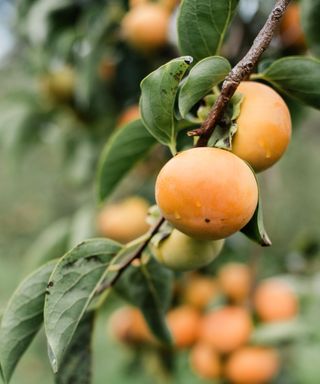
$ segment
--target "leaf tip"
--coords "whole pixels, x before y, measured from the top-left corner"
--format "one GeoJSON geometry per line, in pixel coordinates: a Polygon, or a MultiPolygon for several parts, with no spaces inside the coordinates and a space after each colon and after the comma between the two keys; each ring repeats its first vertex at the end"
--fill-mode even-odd
{"type": "Polygon", "coordinates": [[[55,375],[58,371],[58,363],[56,355],[53,350],[49,343],[48,344],[48,355],[51,367],[55,375]]]}
{"type": "Polygon", "coordinates": [[[267,234],[268,233],[264,233],[262,236],[261,241],[261,246],[266,247],[268,247],[272,245],[272,241],[271,240],[267,234]]]}

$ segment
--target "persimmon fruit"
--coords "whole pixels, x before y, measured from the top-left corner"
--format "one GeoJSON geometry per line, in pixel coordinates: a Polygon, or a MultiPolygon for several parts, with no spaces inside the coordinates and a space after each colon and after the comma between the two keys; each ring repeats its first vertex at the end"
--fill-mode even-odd
{"type": "Polygon", "coordinates": [[[257,313],[261,320],[265,322],[273,322],[290,320],[295,317],[298,311],[298,303],[297,296],[288,284],[282,281],[273,279],[270,279],[260,283],[256,289],[254,296],[254,306],[257,313]]]}
{"type": "Polygon", "coordinates": [[[279,358],[277,351],[271,348],[258,347],[254,346],[246,346],[234,352],[229,358],[226,364],[225,371],[225,376],[234,384],[265,384],[270,382],[277,374],[279,370],[279,364],[280,366],[279,358]]]}
{"type": "Polygon", "coordinates": [[[191,367],[195,374],[200,377],[206,379],[216,379],[220,377],[222,372],[222,365],[220,359],[220,357],[216,351],[212,347],[207,344],[203,343],[199,343],[192,347],[189,358],[191,367]]]}
{"type": "Polygon", "coordinates": [[[168,39],[167,35],[168,33],[169,18],[170,14],[165,8],[159,4],[149,2],[151,3],[141,4],[134,7],[127,13],[122,22],[122,31],[124,39],[132,46],[138,50],[148,52],[160,48],[166,44],[168,39]]]}
{"type": "Polygon", "coordinates": [[[107,204],[102,210],[98,216],[97,223],[97,228],[99,233],[104,236],[119,242],[122,243],[127,243],[137,238],[142,235],[148,230],[149,226],[146,221],[149,205],[147,201],[140,197],[136,196],[133,196],[118,202],[107,204]]]}
{"type": "Polygon", "coordinates": [[[75,89],[76,76],[73,68],[69,66],[65,66],[51,72],[47,75],[42,78],[40,85],[43,93],[47,97],[55,102],[60,102],[62,103],[70,101],[73,97],[75,89]]]}
{"type": "Polygon", "coordinates": [[[251,169],[243,160],[226,150],[206,147],[207,148],[193,148],[180,153],[167,162],[161,170],[156,180],[155,193],[157,203],[164,217],[178,230],[193,238],[203,240],[216,240],[225,238],[240,230],[249,222],[255,211],[258,200],[258,189],[255,177],[251,169]]]}
{"type": "Polygon", "coordinates": [[[285,13],[282,18],[280,25],[280,37],[286,47],[292,47],[300,49],[305,49],[306,45],[305,35],[302,28],[301,23],[301,9],[299,4],[295,2],[289,3],[289,5],[285,13]]]}
{"type": "Polygon", "coordinates": [[[121,343],[134,345],[146,343],[156,343],[156,339],[154,337],[151,333],[143,316],[142,317],[141,311],[132,307],[126,306],[118,309],[112,314],[108,322],[108,327],[109,331],[115,339],[121,343]]]}
{"type": "Polygon", "coordinates": [[[224,240],[208,241],[194,239],[175,229],[174,229],[171,234],[157,245],[152,247],[154,256],[162,264],[171,269],[179,271],[185,271],[192,270],[206,266],[214,260],[219,254],[223,248],[224,240]]]}
{"type": "Polygon", "coordinates": [[[249,294],[251,287],[252,280],[250,268],[242,263],[230,262],[221,267],[218,274],[218,280],[220,287],[221,291],[232,301],[236,303],[240,303],[246,300],[249,294]]]}
{"type": "Polygon", "coordinates": [[[211,277],[198,275],[194,275],[187,279],[185,286],[182,293],[183,302],[194,307],[195,308],[200,310],[204,310],[215,297],[219,294],[219,290],[218,285],[216,280],[211,277]]]}
{"type": "Polygon", "coordinates": [[[200,341],[204,342],[210,345],[220,353],[229,353],[240,347],[246,343],[251,335],[252,327],[252,321],[249,312],[245,309],[239,306],[228,306],[213,310],[204,316],[200,325],[199,337],[200,341]]]}
{"type": "Polygon", "coordinates": [[[201,317],[198,311],[190,306],[183,305],[170,310],[167,315],[167,323],[173,339],[174,344],[177,349],[182,349],[190,347],[197,341],[198,335],[199,326],[201,319],[201,317]]]}
{"type": "Polygon", "coordinates": [[[244,97],[241,107],[240,115],[237,120],[237,131],[234,136],[232,142],[232,152],[250,164],[256,172],[262,171],[270,167],[278,161],[287,149],[291,138],[291,119],[289,110],[285,102],[280,95],[269,86],[259,83],[251,81],[246,81],[239,84],[237,92],[241,93],[244,97]]]}

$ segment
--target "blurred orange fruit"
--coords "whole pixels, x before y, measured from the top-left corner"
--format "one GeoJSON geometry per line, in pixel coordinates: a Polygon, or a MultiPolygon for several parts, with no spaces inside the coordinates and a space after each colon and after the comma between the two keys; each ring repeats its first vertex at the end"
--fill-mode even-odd
{"type": "Polygon", "coordinates": [[[240,347],[246,343],[251,335],[252,327],[252,321],[249,313],[245,308],[234,306],[228,306],[214,310],[205,315],[200,325],[200,329],[199,338],[201,341],[210,345],[220,353],[229,353],[240,347]]]}
{"type": "Polygon", "coordinates": [[[199,310],[204,310],[213,299],[217,296],[218,292],[218,285],[216,281],[211,277],[204,276],[198,275],[192,275],[186,282],[183,292],[183,300],[186,304],[190,305],[199,310]]]}
{"type": "Polygon", "coordinates": [[[126,344],[156,343],[156,341],[154,337],[151,333],[144,318],[141,313],[138,309],[126,306],[118,309],[112,314],[108,323],[109,330],[111,334],[116,340],[126,344]]]}
{"type": "Polygon", "coordinates": [[[305,36],[301,26],[301,13],[300,4],[292,2],[288,7],[281,21],[280,28],[280,35],[283,42],[286,46],[292,46],[298,48],[305,48],[305,36]]]}
{"type": "Polygon", "coordinates": [[[100,234],[121,243],[127,243],[137,238],[145,233],[150,228],[146,221],[149,205],[147,201],[140,197],[134,196],[117,203],[107,204],[102,210],[98,216],[97,223],[97,227],[100,234]]]}
{"type": "Polygon", "coordinates": [[[152,51],[163,46],[167,43],[167,38],[169,22],[169,14],[167,10],[159,4],[149,2],[151,3],[142,4],[134,7],[127,13],[122,22],[122,31],[124,37],[128,43],[137,49],[145,52],[152,51]]]}
{"type": "Polygon", "coordinates": [[[279,370],[279,358],[277,352],[273,349],[269,348],[255,347],[247,346],[233,353],[228,360],[225,369],[225,374],[232,384],[260,384],[269,383],[277,374],[279,370]]]}
{"type": "Polygon", "coordinates": [[[251,286],[252,281],[250,268],[244,264],[234,262],[225,264],[219,271],[218,277],[218,281],[221,289],[226,296],[236,303],[240,303],[246,300],[250,292],[251,286]]]}
{"type": "Polygon", "coordinates": [[[197,340],[200,321],[201,318],[199,312],[193,308],[189,306],[181,306],[170,310],[167,315],[167,322],[173,338],[174,344],[178,349],[186,348],[192,346],[197,340]]]}
{"type": "Polygon", "coordinates": [[[269,279],[259,284],[256,289],[254,296],[254,307],[259,317],[266,322],[272,322],[290,320],[298,313],[298,302],[297,297],[289,285],[285,282],[273,279],[269,279]]]}
{"type": "Polygon", "coordinates": [[[220,377],[222,369],[220,358],[217,352],[210,346],[204,343],[199,343],[192,347],[190,354],[190,364],[195,374],[202,378],[207,379],[216,379],[220,377]]]}

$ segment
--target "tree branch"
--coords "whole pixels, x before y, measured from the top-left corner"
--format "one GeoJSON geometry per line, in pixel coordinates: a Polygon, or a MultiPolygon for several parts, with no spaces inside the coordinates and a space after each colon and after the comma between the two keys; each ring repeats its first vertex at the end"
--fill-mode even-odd
{"type": "Polygon", "coordinates": [[[121,276],[124,271],[129,267],[134,260],[139,258],[148,245],[153,236],[157,233],[162,225],[165,221],[164,217],[160,217],[160,218],[156,224],[151,228],[149,234],[147,238],[139,247],[129,259],[127,260],[118,268],[117,273],[113,279],[109,281],[107,281],[101,284],[98,288],[95,293],[95,295],[98,295],[105,291],[105,290],[114,286],[121,276]]]}
{"type": "Polygon", "coordinates": [[[284,13],[290,2],[290,0],[277,0],[276,4],[263,27],[254,41],[252,46],[244,58],[234,67],[225,80],[222,86],[221,92],[216,102],[210,112],[207,118],[200,128],[189,132],[188,136],[200,136],[196,146],[201,147],[207,146],[209,140],[213,132],[232,96],[233,96],[241,81],[245,80],[253,70],[261,56],[271,43],[274,34],[284,13]]]}
{"type": "MultiPolygon", "coordinates": [[[[190,136],[200,136],[196,146],[199,147],[207,146],[209,140],[223,112],[240,83],[251,73],[264,51],[267,49],[271,41],[282,16],[291,0],[277,0],[276,4],[263,27],[256,38],[251,48],[246,55],[232,70],[224,81],[221,92],[208,117],[199,130],[189,131],[190,136]]],[[[136,251],[119,269],[113,280],[104,283],[97,289],[96,294],[100,294],[105,290],[114,286],[125,270],[136,259],[140,258],[152,238],[158,231],[166,219],[162,217],[150,231],[148,238],[141,245],[136,251]]]]}

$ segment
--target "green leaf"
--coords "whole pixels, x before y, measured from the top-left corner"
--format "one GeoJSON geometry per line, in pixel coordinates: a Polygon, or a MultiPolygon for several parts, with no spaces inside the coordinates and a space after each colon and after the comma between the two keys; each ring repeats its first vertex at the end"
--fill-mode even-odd
{"type": "Polygon", "coordinates": [[[272,63],[264,73],[257,75],[257,78],[261,78],[271,83],[275,88],[302,103],[315,108],[320,109],[320,60],[311,57],[295,56],[280,59],[272,63]]]}
{"type": "Polygon", "coordinates": [[[184,0],[181,5],[178,20],[178,28],[179,44],[182,54],[191,55],[197,61],[209,56],[219,54],[223,43],[224,38],[235,11],[238,4],[238,0],[184,0]]]}
{"type": "Polygon", "coordinates": [[[137,120],[122,127],[113,134],[107,143],[102,153],[100,160],[98,172],[98,191],[100,200],[106,199],[111,193],[124,176],[128,173],[139,160],[144,157],[151,148],[156,142],[153,136],[151,136],[142,123],[141,120],[137,120]]]}
{"type": "Polygon", "coordinates": [[[262,345],[278,345],[281,343],[289,342],[295,340],[303,338],[308,337],[312,332],[308,324],[298,319],[288,321],[284,321],[272,324],[264,324],[257,326],[251,336],[250,341],[255,344],[262,345]]]}
{"type": "Polygon", "coordinates": [[[121,278],[115,286],[115,290],[125,299],[132,304],[140,308],[151,330],[159,340],[167,344],[171,344],[171,337],[165,322],[165,313],[168,309],[171,302],[173,274],[172,272],[155,261],[154,258],[150,258],[147,263],[142,262],[139,266],[131,266],[126,270],[121,278]]]}
{"type": "Polygon", "coordinates": [[[243,228],[242,228],[241,232],[249,238],[262,246],[267,247],[273,245],[268,235],[264,226],[263,217],[263,212],[260,191],[259,193],[259,197],[257,206],[255,212],[253,216],[247,225],[243,228]]]}
{"type": "Polygon", "coordinates": [[[34,272],[21,283],[11,298],[5,310],[1,321],[0,334],[0,361],[3,379],[5,383],[9,382],[17,364],[24,353],[41,327],[43,322],[43,308],[48,281],[57,261],[52,261],[34,272]]]}
{"type": "Polygon", "coordinates": [[[303,0],[300,2],[301,6],[301,18],[302,26],[304,31],[308,46],[315,55],[320,56],[320,26],[319,22],[320,18],[320,0],[303,0]]]}
{"type": "Polygon", "coordinates": [[[228,61],[222,57],[217,56],[213,56],[204,59],[198,63],[193,67],[185,81],[180,88],[179,97],[179,110],[183,118],[190,111],[193,106],[212,90],[212,88],[222,82],[231,70],[231,67],[228,61]]]}
{"type": "Polygon", "coordinates": [[[55,384],[69,384],[73,383],[80,384],[91,384],[92,380],[91,366],[92,364],[92,356],[91,341],[94,328],[95,312],[89,311],[80,322],[62,362],[61,367],[55,378],[55,384]]]}
{"type": "Polygon", "coordinates": [[[98,287],[104,278],[105,271],[112,259],[121,249],[121,245],[108,239],[93,239],[81,243],[66,254],[58,263],[51,276],[48,285],[48,294],[46,297],[44,309],[44,318],[45,330],[48,342],[49,356],[52,367],[55,373],[59,370],[64,355],[76,330],[98,287]]]}
{"type": "Polygon", "coordinates": [[[192,57],[181,57],[171,61],[157,69],[145,78],[141,83],[141,91],[140,108],[143,123],[151,134],[161,143],[168,146],[174,154],[175,153],[176,137],[178,130],[177,123],[174,118],[174,110],[177,92],[180,82],[192,62],[192,57]]]}

